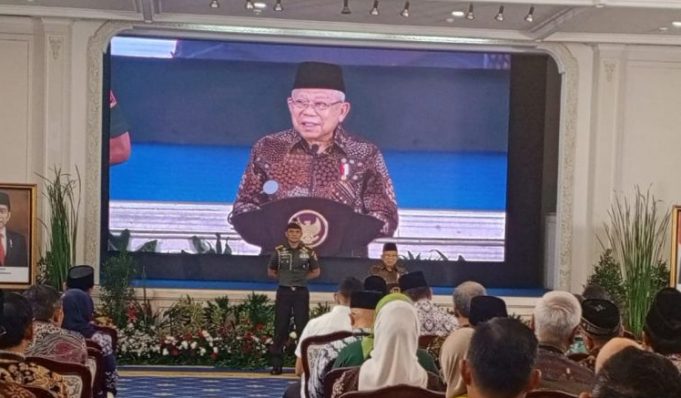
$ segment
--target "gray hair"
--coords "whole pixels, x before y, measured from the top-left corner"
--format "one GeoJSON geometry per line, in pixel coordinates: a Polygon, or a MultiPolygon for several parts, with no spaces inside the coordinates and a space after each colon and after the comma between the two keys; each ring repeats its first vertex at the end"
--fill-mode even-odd
{"type": "Polygon", "coordinates": [[[534,310],[534,320],[535,334],[540,342],[547,342],[562,343],[569,340],[575,328],[580,324],[582,311],[580,303],[574,295],[568,292],[562,291],[553,291],[545,294],[537,303],[534,310]]]}
{"type": "MultiPolygon", "coordinates": [[[[336,100],[341,102],[345,102],[346,98],[346,96],[344,92],[338,90],[328,89],[327,90],[333,93],[332,96],[333,96],[337,99],[336,100]]],[[[292,97],[297,91],[302,90],[300,89],[294,89],[290,92],[292,97]]]]}
{"type": "Polygon", "coordinates": [[[487,293],[484,286],[474,281],[465,281],[456,287],[453,293],[453,299],[454,309],[462,316],[468,318],[470,315],[470,304],[473,297],[486,295],[487,293]]]}

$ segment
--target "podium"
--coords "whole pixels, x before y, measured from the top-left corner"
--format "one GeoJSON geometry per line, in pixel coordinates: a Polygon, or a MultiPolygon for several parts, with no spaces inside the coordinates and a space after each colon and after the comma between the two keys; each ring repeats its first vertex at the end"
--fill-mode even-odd
{"type": "Polygon", "coordinates": [[[231,216],[231,222],[235,229],[246,242],[261,247],[263,253],[271,253],[275,247],[285,241],[284,231],[288,222],[296,222],[301,225],[303,234],[302,239],[303,243],[312,248],[321,256],[366,257],[368,244],[380,235],[383,222],[371,216],[357,213],[350,206],[327,199],[308,197],[298,197],[275,200],[265,203],[259,209],[231,216]]]}

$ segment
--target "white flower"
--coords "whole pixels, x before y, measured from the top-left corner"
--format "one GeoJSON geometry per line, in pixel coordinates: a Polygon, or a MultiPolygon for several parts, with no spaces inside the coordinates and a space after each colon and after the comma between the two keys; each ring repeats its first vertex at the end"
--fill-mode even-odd
{"type": "Polygon", "coordinates": [[[213,352],[217,354],[219,350],[218,351],[218,347],[213,347],[213,352]]]}
{"type": "Polygon", "coordinates": [[[193,349],[196,349],[198,345],[197,342],[193,341],[195,342],[192,342],[190,346],[192,350],[193,349]]]}
{"type": "Polygon", "coordinates": [[[266,339],[265,344],[271,344],[273,343],[273,339],[271,338],[267,338],[267,341],[266,339]]]}
{"type": "Polygon", "coordinates": [[[199,354],[200,356],[204,356],[206,352],[206,349],[202,347],[199,350],[199,354]]]}
{"type": "Polygon", "coordinates": [[[162,352],[163,357],[164,356],[168,356],[169,354],[169,352],[165,347],[162,352]]]}
{"type": "Polygon", "coordinates": [[[180,345],[182,349],[187,349],[189,345],[187,342],[188,341],[182,341],[180,345]]]}
{"type": "Polygon", "coordinates": [[[297,337],[297,335],[295,331],[291,331],[293,332],[290,332],[289,337],[292,339],[296,339],[297,337]]]}

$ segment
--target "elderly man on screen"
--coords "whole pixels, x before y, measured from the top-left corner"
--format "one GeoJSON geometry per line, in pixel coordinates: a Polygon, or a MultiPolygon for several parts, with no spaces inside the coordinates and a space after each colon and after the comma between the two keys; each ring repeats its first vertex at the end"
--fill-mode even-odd
{"type": "Polygon", "coordinates": [[[381,236],[392,236],[397,226],[398,220],[396,201],[392,183],[382,155],[375,145],[361,138],[349,134],[342,125],[350,111],[351,105],[346,99],[344,82],[341,68],[337,65],[317,62],[304,62],[299,65],[291,94],[287,101],[292,123],[292,128],[265,136],[254,145],[233,206],[233,215],[255,210],[268,201],[294,197],[309,197],[329,199],[352,207],[356,213],[369,215],[383,222],[381,236]]]}

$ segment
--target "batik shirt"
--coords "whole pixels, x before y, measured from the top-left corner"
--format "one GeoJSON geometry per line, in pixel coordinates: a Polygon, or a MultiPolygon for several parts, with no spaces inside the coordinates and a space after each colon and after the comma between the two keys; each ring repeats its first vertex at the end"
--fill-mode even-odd
{"type": "Polygon", "coordinates": [[[365,329],[353,329],[354,335],[330,343],[320,350],[316,361],[309,364],[310,368],[310,379],[308,382],[309,393],[308,398],[322,398],[324,390],[323,380],[326,375],[331,369],[333,364],[341,350],[350,344],[357,341],[361,341],[362,337],[371,333],[371,328],[365,329]]]}
{"type": "Polygon", "coordinates": [[[49,322],[36,321],[33,323],[34,337],[26,352],[26,356],[33,356],[42,357],[59,362],[68,362],[72,363],[85,364],[87,359],[87,349],[85,340],[81,335],[61,328],[49,322]]]}
{"type": "Polygon", "coordinates": [[[398,224],[397,206],[392,182],[390,178],[382,155],[376,146],[362,139],[346,133],[342,126],[338,126],[334,134],[333,144],[321,153],[314,153],[307,142],[293,129],[286,130],[265,136],[254,145],[233,206],[233,214],[239,214],[257,209],[266,202],[278,199],[297,197],[309,197],[329,199],[352,207],[355,212],[372,216],[384,223],[380,234],[391,237],[398,224]],[[270,180],[278,184],[277,191],[268,195],[263,192],[263,185],[270,180]]]}
{"type": "Polygon", "coordinates": [[[95,332],[90,339],[100,345],[104,359],[105,383],[105,388],[107,392],[111,392],[115,394],[117,390],[118,373],[117,372],[116,358],[113,351],[111,337],[103,333],[95,332]]]}
{"type": "Polygon", "coordinates": [[[457,328],[457,322],[455,317],[433,303],[431,300],[425,299],[418,301],[414,304],[417,310],[418,316],[420,323],[420,335],[434,335],[442,337],[446,337],[457,328]]]}

